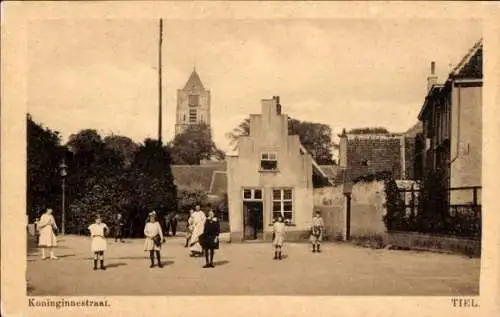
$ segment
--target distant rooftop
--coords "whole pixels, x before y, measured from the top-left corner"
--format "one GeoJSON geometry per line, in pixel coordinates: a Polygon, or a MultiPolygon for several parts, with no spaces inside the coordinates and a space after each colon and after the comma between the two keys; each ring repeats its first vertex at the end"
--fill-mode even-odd
{"type": "Polygon", "coordinates": [[[184,90],[197,90],[201,91],[205,90],[204,86],[197,72],[196,71],[194,68],[190,76],[183,89],[184,90]]]}

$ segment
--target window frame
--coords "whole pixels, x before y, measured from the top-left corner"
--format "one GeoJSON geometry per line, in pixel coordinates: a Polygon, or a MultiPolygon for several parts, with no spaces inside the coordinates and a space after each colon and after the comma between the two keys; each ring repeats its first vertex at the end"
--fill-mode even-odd
{"type": "Polygon", "coordinates": [[[196,94],[192,94],[188,95],[188,103],[189,107],[198,107],[200,104],[200,96],[196,94]],[[194,103],[191,102],[195,100],[191,100],[194,99],[195,99],[196,102],[194,103]]]}
{"type": "Polygon", "coordinates": [[[293,225],[295,222],[295,197],[294,188],[290,187],[276,187],[271,189],[271,194],[270,219],[270,223],[272,224],[279,214],[284,216],[284,220],[289,220],[288,225],[293,225]],[[286,210],[285,203],[291,203],[291,210],[286,210]],[[275,204],[277,201],[280,205],[280,210],[275,210],[275,204]],[[290,198],[285,198],[285,192],[290,190],[290,198]],[[279,191],[280,195],[278,199],[275,199],[275,191],[279,191]],[[289,218],[286,217],[286,214],[290,214],[289,218]]]}
{"type": "Polygon", "coordinates": [[[188,122],[191,123],[196,123],[198,118],[198,113],[197,109],[189,109],[188,118],[188,122]],[[194,113],[194,116],[193,115],[194,113]],[[193,119],[194,118],[194,121],[193,119]]]}
{"type": "Polygon", "coordinates": [[[278,169],[278,152],[276,151],[261,151],[260,155],[259,166],[260,170],[263,171],[270,172],[277,171],[278,169]],[[265,162],[274,162],[275,167],[271,168],[267,168],[262,164],[265,162]],[[269,157],[274,156],[274,159],[273,159],[269,157]],[[266,154],[267,158],[263,158],[266,154]]]}
{"type": "Polygon", "coordinates": [[[257,188],[246,187],[242,188],[242,200],[243,202],[254,201],[259,202],[263,202],[264,198],[263,197],[263,189],[261,188],[257,188]],[[250,198],[245,198],[245,191],[250,191],[250,198]],[[255,193],[258,191],[260,191],[260,198],[256,198],[255,195],[256,197],[255,193]]]}

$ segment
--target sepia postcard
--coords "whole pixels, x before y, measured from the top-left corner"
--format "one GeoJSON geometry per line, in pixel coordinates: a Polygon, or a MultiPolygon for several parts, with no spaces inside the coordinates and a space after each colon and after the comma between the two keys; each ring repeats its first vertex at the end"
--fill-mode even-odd
{"type": "Polygon", "coordinates": [[[500,218],[497,212],[499,145],[500,9],[492,2],[408,2],[126,1],[22,2],[2,2],[1,101],[1,316],[385,316],[498,316],[500,312],[500,218]]]}

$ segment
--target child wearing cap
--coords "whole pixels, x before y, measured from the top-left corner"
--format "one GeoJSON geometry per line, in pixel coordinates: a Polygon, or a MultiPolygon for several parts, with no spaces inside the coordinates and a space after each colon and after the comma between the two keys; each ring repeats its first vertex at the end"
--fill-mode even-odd
{"type": "Polygon", "coordinates": [[[312,221],[311,230],[311,236],[310,236],[313,248],[312,252],[314,253],[316,252],[320,253],[321,252],[320,248],[320,244],[323,236],[324,226],[323,218],[321,216],[319,211],[316,211],[312,221]]]}
{"type": "Polygon", "coordinates": [[[150,268],[153,268],[155,266],[154,261],[155,254],[157,259],[159,269],[163,267],[161,260],[160,252],[163,239],[164,239],[162,229],[160,223],[156,219],[156,212],[152,211],[154,212],[149,213],[149,221],[146,223],[144,231],[145,239],[144,250],[149,252],[151,263],[150,268]]]}
{"type": "Polygon", "coordinates": [[[93,260],[94,264],[93,269],[97,271],[97,265],[99,259],[100,261],[100,269],[105,271],[104,260],[104,252],[107,248],[107,242],[105,238],[105,234],[106,234],[108,230],[108,226],[102,222],[101,216],[97,215],[94,223],[89,226],[88,229],[90,231],[91,241],[91,250],[94,255],[93,260]]]}

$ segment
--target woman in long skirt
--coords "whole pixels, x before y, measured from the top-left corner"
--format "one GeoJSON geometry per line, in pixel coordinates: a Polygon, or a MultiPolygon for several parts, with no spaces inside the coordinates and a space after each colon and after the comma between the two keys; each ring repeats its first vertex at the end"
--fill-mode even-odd
{"type": "Polygon", "coordinates": [[[277,259],[281,260],[282,258],[282,249],[284,241],[285,229],[285,225],[283,221],[283,217],[279,216],[276,222],[274,223],[273,228],[273,244],[275,253],[274,257],[275,261],[277,259]]]}
{"type": "Polygon", "coordinates": [[[203,251],[199,240],[200,236],[204,233],[204,227],[206,219],[205,213],[201,210],[199,205],[197,205],[193,214],[192,213],[193,223],[193,228],[192,233],[189,244],[190,246],[191,256],[203,255],[203,251]]]}
{"type": "Polygon", "coordinates": [[[50,259],[58,259],[54,254],[53,248],[57,245],[57,241],[56,236],[54,232],[58,230],[55,220],[52,214],[53,213],[52,209],[48,208],[45,213],[41,216],[37,226],[39,233],[39,240],[38,244],[41,248],[42,254],[42,259],[47,259],[46,250],[49,250],[50,255],[50,259]]]}
{"type": "Polygon", "coordinates": [[[145,239],[144,250],[149,252],[151,263],[150,268],[152,268],[156,265],[154,263],[154,259],[155,253],[157,260],[159,269],[163,267],[161,260],[160,254],[162,241],[164,240],[162,229],[160,223],[156,219],[156,214],[154,211],[149,214],[149,221],[146,223],[144,231],[145,239]]]}
{"type": "Polygon", "coordinates": [[[215,250],[219,248],[219,243],[220,225],[219,221],[215,216],[214,212],[210,209],[207,219],[205,223],[203,235],[201,237],[200,241],[202,245],[203,249],[205,255],[206,263],[202,268],[214,268],[213,259],[215,250]]]}
{"type": "Polygon", "coordinates": [[[94,256],[93,261],[94,259],[94,264],[93,269],[97,271],[97,265],[99,259],[100,261],[100,269],[105,271],[104,260],[104,253],[107,249],[107,242],[105,236],[108,230],[108,226],[104,223],[103,224],[101,218],[98,214],[96,217],[95,223],[91,224],[88,228],[90,232],[91,238],[91,250],[94,256]]]}
{"type": "Polygon", "coordinates": [[[189,241],[190,241],[193,229],[193,218],[192,216],[194,211],[192,208],[189,212],[189,217],[187,221],[186,232],[186,236],[185,247],[187,248],[189,245],[189,241]]]}

